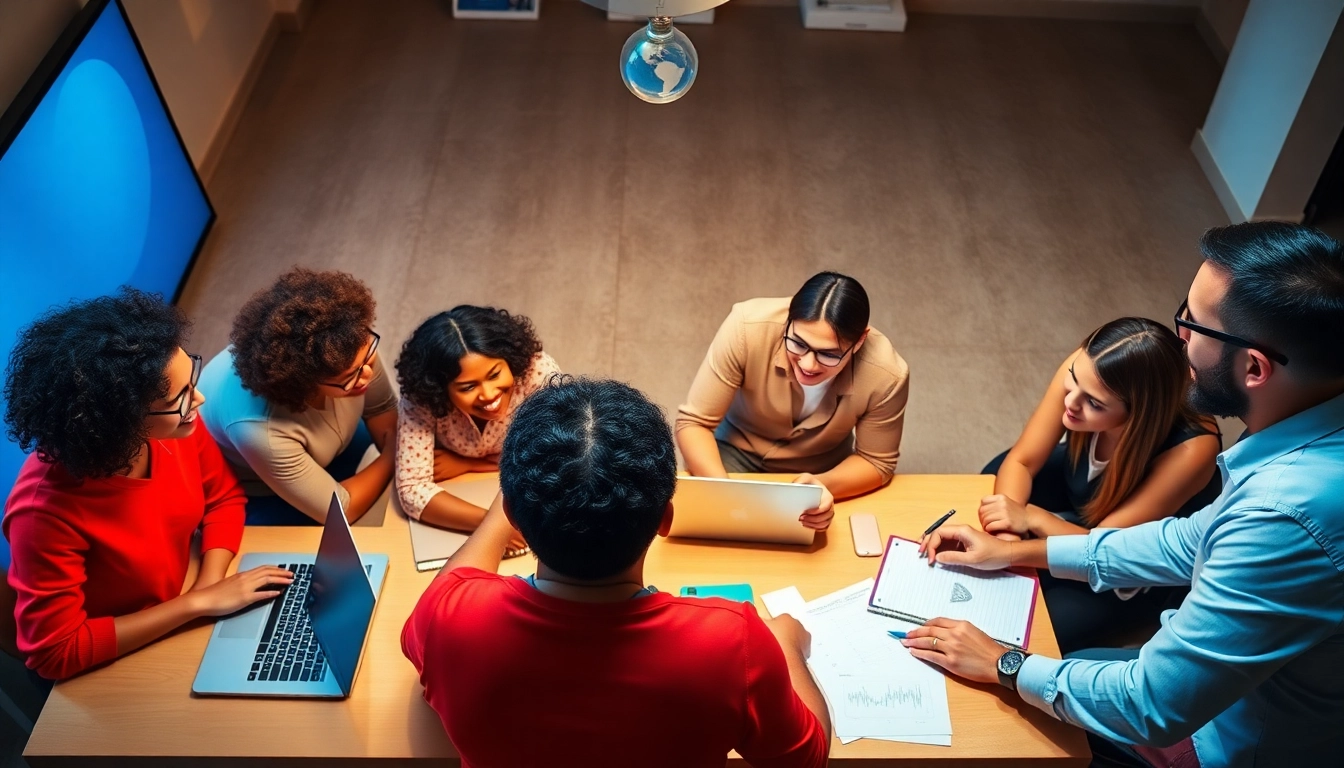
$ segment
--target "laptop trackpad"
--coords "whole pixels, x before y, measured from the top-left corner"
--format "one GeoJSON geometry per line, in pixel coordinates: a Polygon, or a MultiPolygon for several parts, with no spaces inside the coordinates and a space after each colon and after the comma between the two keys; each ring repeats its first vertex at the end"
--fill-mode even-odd
{"type": "Polygon", "coordinates": [[[258,635],[268,614],[269,604],[263,604],[224,621],[220,631],[220,638],[241,639],[255,639],[258,635]]]}

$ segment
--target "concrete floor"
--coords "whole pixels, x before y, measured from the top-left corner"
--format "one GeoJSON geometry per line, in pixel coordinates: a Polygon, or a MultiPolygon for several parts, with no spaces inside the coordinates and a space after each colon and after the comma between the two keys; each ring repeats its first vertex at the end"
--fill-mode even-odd
{"type": "Polygon", "coordinates": [[[1216,89],[1219,68],[1192,26],[915,15],[904,34],[803,31],[794,8],[726,6],[711,27],[686,27],[702,57],[699,78],[687,97],[671,106],[646,105],[627,93],[616,72],[621,43],[632,30],[577,2],[548,2],[540,22],[453,21],[444,3],[326,0],[302,34],[281,36],[210,188],[220,219],[185,291],[184,304],[197,322],[193,345],[209,357],[224,346],[233,315],[246,298],[292,264],[349,270],[374,289],[388,363],[422,318],[458,303],[494,304],[531,316],[550,352],[566,371],[627,379],[672,412],[680,402],[712,336],[733,302],[753,296],[791,294],[814,271],[832,268],[858,276],[874,301],[873,325],[887,333],[911,366],[912,380],[901,472],[972,472],[1013,441],[1057,364],[1095,325],[1128,313],[1169,321],[1199,263],[1195,242],[1203,229],[1227,221],[1188,147],[1216,89]]]}

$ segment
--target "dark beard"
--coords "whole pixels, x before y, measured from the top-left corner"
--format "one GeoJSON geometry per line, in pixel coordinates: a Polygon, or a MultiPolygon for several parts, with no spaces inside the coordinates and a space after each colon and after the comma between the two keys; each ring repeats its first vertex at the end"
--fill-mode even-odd
{"type": "Polygon", "coordinates": [[[1229,345],[1225,345],[1220,356],[1218,363],[1206,371],[1194,370],[1194,380],[1188,392],[1187,400],[1191,407],[1201,414],[1213,415],[1228,418],[1244,419],[1249,409],[1249,400],[1247,394],[1236,387],[1232,371],[1233,367],[1233,359],[1237,350],[1229,345]]]}

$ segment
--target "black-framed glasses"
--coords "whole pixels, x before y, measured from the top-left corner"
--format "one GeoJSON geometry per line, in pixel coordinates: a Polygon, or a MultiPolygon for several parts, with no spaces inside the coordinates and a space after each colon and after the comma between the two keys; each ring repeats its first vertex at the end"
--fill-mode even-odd
{"type": "Polygon", "coordinates": [[[345,392],[349,392],[354,386],[363,372],[364,369],[369,366],[377,350],[380,340],[380,335],[371,329],[367,329],[372,339],[369,351],[360,365],[349,378],[340,383],[326,382],[318,382],[323,385],[339,389],[345,392]]]}
{"type": "Polygon", "coordinates": [[[811,352],[819,364],[829,368],[837,367],[857,344],[852,345],[844,351],[839,353],[815,350],[801,340],[791,336],[791,322],[785,331],[784,338],[785,347],[790,353],[801,357],[811,352]]]}
{"type": "Polygon", "coordinates": [[[1289,361],[1286,356],[1265,346],[1238,336],[1209,328],[1194,322],[1188,318],[1188,300],[1183,300],[1174,317],[1174,322],[1177,329],[1183,328],[1237,347],[1257,350],[1264,354],[1272,360],[1282,365],[1287,365],[1289,361]]]}
{"type": "Polygon", "coordinates": [[[188,384],[171,402],[177,404],[173,409],[158,411],[149,411],[147,415],[152,416],[160,416],[175,415],[184,420],[191,406],[202,369],[203,360],[201,356],[188,353],[192,365],[191,376],[188,384]]]}

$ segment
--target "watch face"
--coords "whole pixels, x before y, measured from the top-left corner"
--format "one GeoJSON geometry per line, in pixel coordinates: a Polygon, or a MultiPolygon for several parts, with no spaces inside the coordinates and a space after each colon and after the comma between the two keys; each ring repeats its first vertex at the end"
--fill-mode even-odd
{"type": "Polygon", "coordinates": [[[1012,675],[1016,674],[1025,660],[1025,654],[1019,651],[1011,650],[1003,654],[998,661],[998,670],[1005,675],[1012,675]]]}

